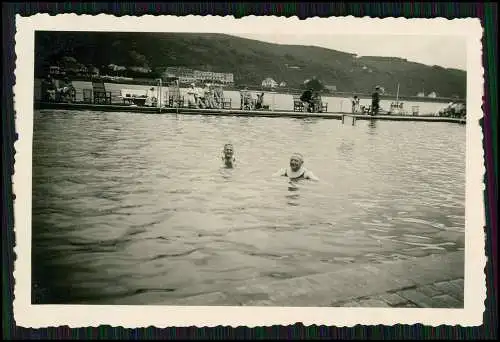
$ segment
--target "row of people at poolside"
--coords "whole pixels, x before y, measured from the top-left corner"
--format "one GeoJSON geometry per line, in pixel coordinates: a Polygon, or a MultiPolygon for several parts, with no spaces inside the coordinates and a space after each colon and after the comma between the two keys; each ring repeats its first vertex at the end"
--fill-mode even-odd
{"type": "MultiPolygon", "coordinates": [[[[304,158],[302,154],[298,153],[293,153],[290,158],[289,166],[281,169],[272,176],[284,176],[289,178],[290,180],[295,181],[302,179],[307,179],[317,181],[319,181],[319,178],[315,176],[312,172],[304,167],[304,158]]],[[[236,161],[234,148],[232,144],[225,144],[223,148],[222,155],[222,160],[225,168],[231,168],[235,167],[236,161]]]]}
{"type": "Polygon", "coordinates": [[[204,88],[199,87],[193,82],[187,90],[187,101],[188,107],[194,108],[211,109],[220,109],[224,108],[224,96],[222,87],[217,87],[209,83],[205,84],[204,88]]]}
{"type": "Polygon", "coordinates": [[[240,93],[240,109],[243,110],[250,110],[269,109],[269,105],[264,105],[264,92],[258,93],[256,94],[256,98],[253,97],[251,92],[247,90],[249,89],[248,88],[244,88],[240,93]]]}
{"type": "MultiPolygon", "coordinates": [[[[372,99],[371,106],[366,106],[360,105],[360,98],[356,95],[351,99],[352,113],[361,113],[365,114],[374,115],[378,114],[380,109],[380,94],[383,93],[383,89],[379,86],[375,86],[375,90],[372,94],[372,99]]],[[[402,102],[400,105],[402,109],[402,102]]]]}
{"type": "MultiPolygon", "coordinates": [[[[215,87],[209,83],[206,84],[204,88],[198,87],[193,82],[188,89],[187,94],[187,103],[189,107],[194,108],[220,109],[224,108],[224,96],[222,87],[215,87]]],[[[245,110],[255,110],[268,108],[268,106],[264,105],[264,92],[256,94],[256,98],[253,98],[252,93],[246,88],[240,92],[240,109],[245,110]]]]}
{"type": "Polygon", "coordinates": [[[70,102],[74,101],[75,97],[76,91],[70,80],[67,76],[57,84],[55,79],[49,74],[46,78],[42,80],[41,87],[42,96],[43,100],[48,101],[55,102],[70,102]]]}

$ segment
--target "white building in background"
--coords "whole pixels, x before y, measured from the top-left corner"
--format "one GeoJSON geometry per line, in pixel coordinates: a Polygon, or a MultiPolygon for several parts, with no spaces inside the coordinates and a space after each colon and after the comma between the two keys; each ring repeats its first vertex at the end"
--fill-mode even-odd
{"type": "Polygon", "coordinates": [[[214,76],[215,76],[213,72],[207,71],[194,70],[194,76],[197,80],[202,81],[214,81],[214,76]]]}
{"type": "Polygon", "coordinates": [[[261,86],[265,88],[274,88],[278,86],[278,84],[274,79],[270,78],[265,78],[267,79],[263,80],[261,86]]]}
{"type": "Polygon", "coordinates": [[[49,74],[54,75],[58,75],[63,74],[63,72],[59,66],[50,66],[49,69],[49,74]]]}
{"type": "Polygon", "coordinates": [[[109,64],[108,67],[110,69],[114,71],[122,71],[126,70],[126,67],[124,66],[117,65],[113,64],[109,64]]]}
{"type": "Polygon", "coordinates": [[[287,83],[283,81],[278,85],[281,87],[286,87],[287,85],[287,83]]]}
{"type": "Polygon", "coordinates": [[[150,73],[152,72],[151,68],[147,67],[137,66],[131,66],[133,67],[129,67],[129,70],[136,72],[143,73],[150,73]]]}
{"type": "Polygon", "coordinates": [[[432,91],[434,92],[432,92],[427,96],[430,98],[436,98],[437,96],[436,92],[432,91]]]}
{"type": "Polygon", "coordinates": [[[167,67],[163,75],[165,77],[178,77],[181,83],[206,82],[221,84],[230,84],[234,83],[234,75],[231,73],[223,73],[208,71],[196,70],[185,67],[167,67]]]}
{"type": "Polygon", "coordinates": [[[224,75],[224,83],[227,84],[233,84],[234,82],[234,75],[231,73],[226,73],[222,74],[224,75]]]}
{"type": "Polygon", "coordinates": [[[234,83],[234,77],[232,73],[223,73],[207,71],[194,70],[194,76],[197,81],[200,81],[216,83],[221,84],[230,84],[234,83]]]}
{"type": "Polygon", "coordinates": [[[417,95],[417,97],[425,97],[425,93],[423,92],[419,92],[417,95]]]}

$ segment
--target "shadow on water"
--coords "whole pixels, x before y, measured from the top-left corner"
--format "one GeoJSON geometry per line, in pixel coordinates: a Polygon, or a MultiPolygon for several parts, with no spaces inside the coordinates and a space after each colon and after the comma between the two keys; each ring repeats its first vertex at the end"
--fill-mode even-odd
{"type": "Polygon", "coordinates": [[[298,201],[300,197],[299,188],[293,181],[289,182],[288,187],[289,194],[288,194],[284,196],[288,199],[287,204],[291,206],[299,206],[299,202],[298,201]]]}
{"type": "MultiPolygon", "coordinates": [[[[45,247],[35,242],[32,249],[32,271],[31,294],[31,304],[66,304],[81,299],[85,299],[86,295],[67,285],[72,283],[71,277],[73,273],[85,274],[89,274],[91,270],[81,265],[69,264],[54,264],[53,260],[61,260],[64,256],[64,251],[55,251],[45,247]]],[[[46,225],[33,221],[33,232],[39,232],[46,225]]]]}
{"type": "Polygon", "coordinates": [[[354,141],[348,141],[342,140],[339,145],[338,143],[337,149],[341,155],[345,156],[346,157],[351,157],[351,158],[348,159],[352,159],[353,150],[354,150],[355,145],[354,141]]]}
{"type": "Polygon", "coordinates": [[[316,118],[310,117],[308,118],[298,119],[301,125],[301,126],[308,127],[314,124],[315,124],[319,123],[321,119],[320,118],[316,118]]]}
{"type": "Polygon", "coordinates": [[[377,127],[377,120],[373,119],[370,119],[368,125],[369,131],[368,129],[368,134],[374,135],[375,133],[376,135],[376,131],[375,131],[377,127]]]}
{"type": "Polygon", "coordinates": [[[232,179],[234,167],[224,165],[219,168],[219,171],[221,175],[224,179],[228,180],[232,179]]]}

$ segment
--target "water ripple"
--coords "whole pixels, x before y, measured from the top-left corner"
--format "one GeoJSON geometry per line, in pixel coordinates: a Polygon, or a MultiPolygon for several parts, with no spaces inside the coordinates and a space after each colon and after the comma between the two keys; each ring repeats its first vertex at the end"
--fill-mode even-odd
{"type": "Polygon", "coordinates": [[[248,282],[261,284],[278,279],[327,272],[360,262],[383,263],[464,249],[465,187],[465,130],[463,126],[433,123],[389,122],[360,122],[355,126],[343,125],[337,120],[294,120],[279,118],[248,118],[114,113],[35,111],[33,163],[33,277],[37,286],[53,294],[47,301],[73,303],[157,303],[217,291],[231,292],[233,288],[248,282]],[[290,191],[288,181],[270,176],[287,165],[289,155],[297,149],[304,154],[306,166],[322,179],[320,183],[303,183],[290,191]],[[231,170],[221,168],[220,153],[225,142],[233,142],[238,166],[231,170]]]}

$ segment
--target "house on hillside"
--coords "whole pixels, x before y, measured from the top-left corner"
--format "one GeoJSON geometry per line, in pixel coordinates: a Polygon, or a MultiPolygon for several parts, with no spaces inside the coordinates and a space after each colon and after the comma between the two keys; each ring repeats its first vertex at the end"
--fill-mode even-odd
{"type": "Polygon", "coordinates": [[[437,96],[436,92],[432,91],[434,92],[432,92],[427,96],[430,98],[436,98],[437,96]]]}
{"type": "Polygon", "coordinates": [[[110,70],[117,71],[125,71],[127,67],[118,65],[113,64],[109,64],[108,67],[110,70]]]}
{"type": "Polygon", "coordinates": [[[274,88],[278,86],[278,83],[273,79],[269,77],[262,81],[262,87],[267,88],[274,88]]]}
{"type": "Polygon", "coordinates": [[[78,74],[84,76],[88,75],[89,71],[89,70],[85,65],[81,65],[79,69],[79,70],[78,74]]]}
{"type": "Polygon", "coordinates": [[[301,68],[300,66],[292,65],[290,65],[286,63],[285,66],[287,68],[291,69],[300,70],[301,68]]]}
{"type": "Polygon", "coordinates": [[[425,97],[425,93],[423,92],[419,92],[418,94],[417,92],[417,97],[425,97]]]}
{"type": "Polygon", "coordinates": [[[100,74],[100,70],[96,67],[92,66],[87,69],[89,69],[89,73],[94,77],[98,77],[100,74]]]}
{"type": "Polygon", "coordinates": [[[137,66],[133,66],[128,68],[129,70],[140,73],[151,73],[152,70],[150,68],[146,67],[137,66]]]}
{"type": "Polygon", "coordinates": [[[325,90],[326,90],[330,92],[334,92],[337,91],[337,87],[334,85],[326,85],[324,86],[325,90]]]}
{"type": "Polygon", "coordinates": [[[287,85],[287,83],[283,81],[279,84],[279,87],[286,87],[287,85]]]}
{"type": "Polygon", "coordinates": [[[50,66],[49,69],[49,74],[53,76],[58,75],[59,75],[63,74],[63,70],[58,66],[50,66]]]}

